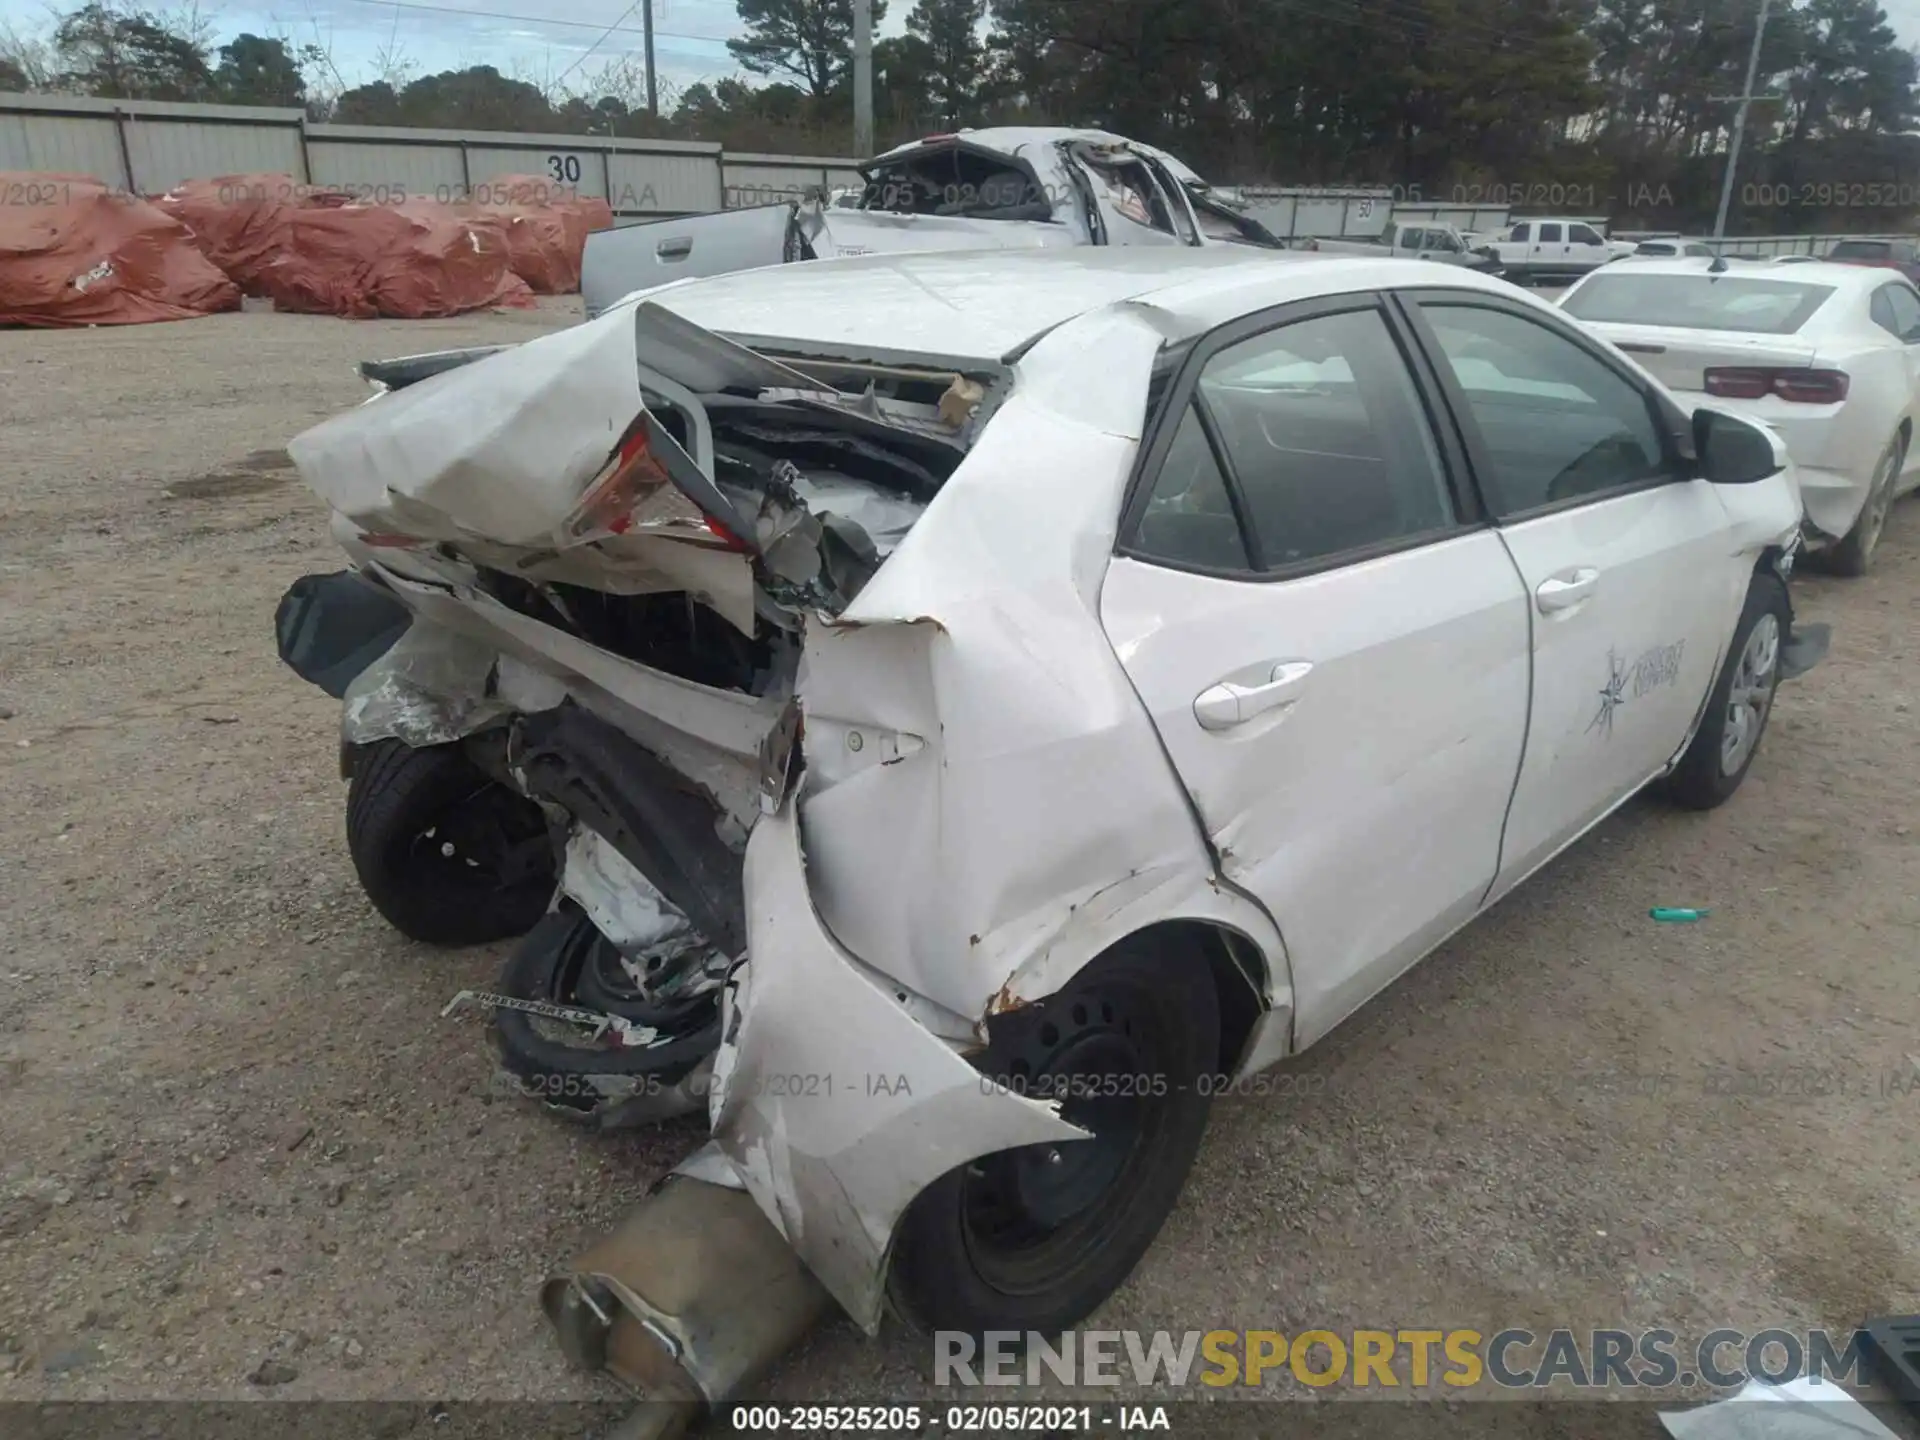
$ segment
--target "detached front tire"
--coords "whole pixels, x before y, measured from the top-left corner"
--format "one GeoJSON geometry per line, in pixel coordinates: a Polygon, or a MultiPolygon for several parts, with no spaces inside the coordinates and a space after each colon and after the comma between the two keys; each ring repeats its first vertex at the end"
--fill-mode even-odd
{"type": "Polygon", "coordinates": [[[1057,1334],[1082,1320],[1119,1287],[1145,1254],[1179,1196],[1204,1132],[1219,1055],[1219,1019],[1214,982],[1204,955],[1168,950],[1143,938],[1120,945],[1082,971],[1069,986],[1043,1003],[997,1018],[982,1071],[1035,1100],[1060,1099],[1062,1117],[1092,1132],[1091,1139],[998,1152],[951,1171],[919,1194],[898,1227],[889,1281],[894,1309],[925,1330],[1010,1330],[1057,1334]]]}
{"type": "Polygon", "coordinates": [[[400,932],[422,942],[450,947],[480,944],[521,935],[531,929],[546,911],[558,879],[552,845],[539,807],[481,771],[455,745],[412,748],[396,740],[382,740],[360,750],[349,787],[346,824],[349,850],[362,888],[377,911],[400,932]]]}
{"type": "Polygon", "coordinates": [[[1705,811],[1724,803],[1739,788],[1756,755],[1771,712],[1780,677],[1781,656],[1792,616],[1785,585],[1773,574],[1754,576],[1729,652],[1711,696],[1703,723],[1665,786],[1670,799],[1685,808],[1705,811]]]}

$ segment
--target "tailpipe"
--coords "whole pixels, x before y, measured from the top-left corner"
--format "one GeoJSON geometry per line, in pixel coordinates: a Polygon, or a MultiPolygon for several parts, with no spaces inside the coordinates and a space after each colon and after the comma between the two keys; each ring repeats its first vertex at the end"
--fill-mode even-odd
{"type": "Polygon", "coordinates": [[[543,1286],[542,1303],[564,1353],[581,1370],[605,1372],[645,1395],[647,1436],[681,1435],[765,1373],[806,1334],[826,1311],[829,1296],[746,1192],[676,1174],[631,1212],[619,1226],[543,1286]]]}

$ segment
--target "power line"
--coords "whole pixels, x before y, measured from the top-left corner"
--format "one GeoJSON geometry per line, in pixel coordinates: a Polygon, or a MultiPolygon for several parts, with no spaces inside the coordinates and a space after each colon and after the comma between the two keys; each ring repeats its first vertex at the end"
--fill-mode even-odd
{"type": "MultiPolygon", "coordinates": [[[[501,20],[524,24],[599,31],[604,30],[603,38],[614,33],[645,35],[642,31],[618,22],[610,27],[603,27],[600,23],[547,16],[538,16],[490,10],[464,9],[425,3],[421,0],[354,0],[354,2],[384,8],[390,7],[451,17],[501,20]]],[[[655,30],[655,36],[724,46],[729,37],[687,34],[682,32],[655,30]]]]}
{"type": "MultiPolygon", "coordinates": [[[[639,8],[643,0],[634,0],[622,14],[597,37],[552,83],[556,87],[562,82],[592,55],[606,39],[613,35],[623,22],[639,8]]],[[[649,63],[648,78],[651,85],[651,64],[650,43],[653,33],[650,23],[643,32],[649,44],[649,63]]]]}

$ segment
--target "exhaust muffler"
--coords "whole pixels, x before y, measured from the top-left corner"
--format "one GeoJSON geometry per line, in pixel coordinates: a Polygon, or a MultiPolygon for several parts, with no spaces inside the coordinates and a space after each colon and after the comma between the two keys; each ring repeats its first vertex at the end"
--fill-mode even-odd
{"type": "Polygon", "coordinates": [[[612,1232],[543,1286],[542,1305],[570,1362],[584,1370],[608,1373],[651,1401],[620,1433],[655,1440],[680,1435],[765,1373],[807,1333],[828,1308],[829,1296],[746,1192],[679,1175],[671,1176],[612,1232]]]}

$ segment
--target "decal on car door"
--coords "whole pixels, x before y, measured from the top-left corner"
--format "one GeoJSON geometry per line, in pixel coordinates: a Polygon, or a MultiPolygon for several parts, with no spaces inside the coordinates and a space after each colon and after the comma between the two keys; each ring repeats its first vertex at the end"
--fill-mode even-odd
{"type": "Polygon", "coordinates": [[[1683,639],[1648,649],[1629,664],[1623,662],[1616,651],[1608,649],[1608,681],[1599,691],[1599,705],[1587,729],[1589,734],[1597,729],[1607,738],[1612,738],[1614,713],[1630,700],[1642,698],[1653,691],[1677,683],[1680,673],[1680,663],[1685,643],[1683,639]]]}

